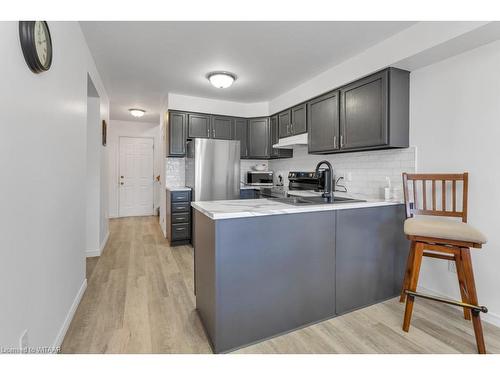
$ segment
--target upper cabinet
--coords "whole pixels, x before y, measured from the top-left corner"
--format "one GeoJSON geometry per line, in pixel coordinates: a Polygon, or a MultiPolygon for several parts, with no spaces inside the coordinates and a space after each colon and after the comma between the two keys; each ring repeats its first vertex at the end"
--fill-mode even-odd
{"type": "Polygon", "coordinates": [[[177,111],[173,110],[168,112],[167,146],[167,157],[185,157],[186,149],[186,140],[192,138],[206,138],[226,140],[236,140],[240,141],[240,159],[262,159],[291,158],[293,155],[293,150],[289,149],[274,149],[272,145],[279,142],[277,121],[275,119],[273,123],[273,133],[271,134],[270,118],[266,117],[249,119],[226,116],[196,113],[177,111]]]}
{"type": "Polygon", "coordinates": [[[351,149],[370,147],[385,146],[388,144],[388,108],[389,104],[388,97],[388,71],[384,71],[355,82],[341,89],[340,117],[341,129],[340,140],[341,148],[346,150],[351,149]]]}
{"type": "Polygon", "coordinates": [[[247,139],[248,127],[248,120],[243,118],[236,118],[234,121],[234,139],[240,141],[240,157],[243,159],[249,157],[248,150],[248,143],[247,139]]]}
{"type": "Polygon", "coordinates": [[[309,126],[308,137],[308,141],[309,153],[322,153],[334,151],[339,149],[339,131],[340,127],[339,104],[339,91],[334,92],[324,95],[313,100],[307,104],[308,122],[309,126]]]}
{"type": "Polygon", "coordinates": [[[279,132],[279,138],[284,138],[290,136],[301,134],[307,132],[306,105],[307,104],[302,104],[282,112],[277,115],[277,119],[279,132]]]}
{"type": "Polygon", "coordinates": [[[230,117],[224,116],[212,116],[211,128],[211,138],[217,139],[221,139],[230,140],[234,139],[234,119],[230,117]]]}
{"type": "Polygon", "coordinates": [[[186,115],[188,116],[188,138],[211,138],[211,128],[210,126],[211,122],[211,116],[207,114],[191,114],[186,115]]]}
{"type": "Polygon", "coordinates": [[[270,134],[269,117],[264,117],[262,118],[255,118],[249,119],[248,124],[248,146],[249,158],[264,159],[270,158],[270,134]]]}
{"type": "Polygon", "coordinates": [[[277,115],[277,120],[279,132],[279,138],[283,138],[289,136],[290,134],[291,114],[290,110],[287,110],[282,112],[277,115]]]}
{"type": "Polygon", "coordinates": [[[167,156],[178,157],[184,157],[186,150],[186,144],[187,122],[187,116],[185,113],[175,112],[169,112],[168,117],[167,147],[167,156]]]}
{"type": "Polygon", "coordinates": [[[291,109],[291,125],[290,123],[291,135],[295,135],[302,134],[307,132],[307,131],[306,108],[306,103],[296,106],[291,109]]]}
{"type": "Polygon", "coordinates": [[[408,147],[409,143],[409,72],[393,68],[389,68],[349,84],[321,97],[311,100],[308,105],[309,153],[330,153],[389,148],[408,147]]]}
{"type": "Polygon", "coordinates": [[[276,115],[271,117],[270,118],[270,131],[271,135],[270,150],[270,154],[272,159],[281,158],[289,158],[293,157],[293,149],[278,148],[274,148],[273,145],[279,143],[279,131],[278,116],[276,115]]]}

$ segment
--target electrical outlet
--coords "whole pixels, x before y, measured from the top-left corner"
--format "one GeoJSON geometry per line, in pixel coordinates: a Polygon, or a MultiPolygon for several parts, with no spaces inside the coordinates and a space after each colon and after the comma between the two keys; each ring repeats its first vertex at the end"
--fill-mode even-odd
{"type": "Polygon", "coordinates": [[[29,345],[28,329],[25,329],[19,339],[19,346],[21,353],[27,353],[27,352],[29,345]]]}
{"type": "Polygon", "coordinates": [[[448,261],[448,271],[456,274],[457,273],[456,269],[456,265],[454,261],[448,261]]]}

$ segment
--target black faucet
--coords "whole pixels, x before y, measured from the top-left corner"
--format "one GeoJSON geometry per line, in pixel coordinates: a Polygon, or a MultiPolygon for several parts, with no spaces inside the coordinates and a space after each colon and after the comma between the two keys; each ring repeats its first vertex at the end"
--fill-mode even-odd
{"type": "Polygon", "coordinates": [[[324,191],[322,195],[322,197],[329,200],[330,202],[333,198],[332,187],[332,180],[333,168],[329,161],[324,160],[322,161],[321,161],[317,164],[315,172],[316,176],[319,176],[319,170],[322,165],[324,164],[329,168],[324,170],[324,191]]]}

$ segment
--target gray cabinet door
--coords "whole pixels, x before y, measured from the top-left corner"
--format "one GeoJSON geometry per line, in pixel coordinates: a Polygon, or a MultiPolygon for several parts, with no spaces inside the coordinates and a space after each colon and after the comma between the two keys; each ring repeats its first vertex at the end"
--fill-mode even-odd
{"type": "Polygon", "coordinates": [[[285,111],[278,114],[278,122],[279,134],[279,138],[283,138],[291,135],[290,129],[291,117],[291,113],[289,109],[285,111]]]}
{"type": "Polygon", "coordinates": [[[270,152],[271,157],[276,158],[280,157],[279,156],[279,150],[281,149],[274,148],[271,146],[278,143],[279,141],[279,131],[278,120],[278,116],[274,116],[270,117],[270,152]]]}
{"type": "Polygon", "coordinates": [[[248,127],[249,156],[251,158],[265,159],[270,157],[270,130],[268,118],[254,118],[249,120],[248,127]]]}
{"type": "Polygon", "coordinates": [[[314,99],[308,103],[308,149],[309,153],[321,153],[332,152],[339,149],[339,92],[335,91],[314,99]]]}
{"type": "Polygon", "coordinates": [[[248,121],[245,119],[240,118],[236,118],[234,122],[234,139],[240,141],[240,158],[248,158],[248,150],[247,131],[248,131],[247,127],[248,121]]]}
{"type": "Polygon", "coordinates": [[[405,216],[403,205],[388,206],[337,211],[336,228],[336,246],[335,271],[336,283],[336,313],[341,314],[391,298],[399,293],[404,272],[404,260],[408,253],[409,245],[403,230],[403,224],[405,216]]]}
{"type": "Polygon", "coordinates": [[[341,149],[349,149],[382,146],[388,144],[388,71],[386,70],[355,82],[340,89],[341,97],[341,149]]]}
{"type": "Polygon", "coordinates": [[[211,137],[217,139],[223,139],[230,140],[234,139],[234,132],[233,134],[234,126],[234,119],[230,117],[222,116],[212,116],[212,122],[211,124],[212,128],[212,132],[211,137]]]}
{"type": "Polygon", "coordinates": [[[278,158],[293,158],[293,149],[283,148],[273,148],[272,145],[279,143],[279,133],[278,116],[276,115],[270,118],[270,131],[271,135],[270,152],[271,158],[275,159],[278,158]]]}
{"type": "Polygon", "coordinates": [[[186,113],[169,112],[169,120],[168,127],[169,125],[168,136],[168,156],[185,156],[186,148],[186,113]]]}
{"type": "Polygon", "coordinates": [[[188,114],[188,138],[210,138],[210,115],[200,114],[188,114]]]}
{"type": "Polygon", "coordinates": [[[307,132],[306,106],[306,104],[302,104],[297,106],[296,106],[291,109],[291,118],[290,131],[291,135],[296,135],[301,134],[307,132]]]}

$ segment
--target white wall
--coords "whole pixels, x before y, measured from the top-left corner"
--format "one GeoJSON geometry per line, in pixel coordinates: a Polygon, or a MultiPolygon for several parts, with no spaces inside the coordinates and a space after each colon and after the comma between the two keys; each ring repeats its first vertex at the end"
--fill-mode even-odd
{"type": "Polygon", "coordinates": [[[87,93],[87,73],[91,76],[101,98],[101,117],[107,119],[109,102],[78,23],[74,22],[49,22],[54,50],[53,64],[50,70],[38,75],[32,73],[25,63],[19,43],[18,22],[0,22],[0,44],[4,53],[0,91],[0,167],[1,173],[0,197],[0,347],[18,347],[19,336],[27,328],[30,346],[59,345],[85,286],[86,121],[87,93]]]}
{"type": "MultiPolygon", "coordinates": [[[[155,176],[160,175],[161,161],[163,153],[160,141],[161,137],[159,124],[134,121],[121,121],[111,120],[108,127],[108,143],[107,147],[109,167],[109,177],[108,181],[109,195],[109,217],[119,217],[119,137],[145,137],[154,139],[154,172],[155,176]]],[[[159,206],[159,196],[160,184],[155,181],[154,188],[154,204],[155,208],[159,206]]]]}
{"type": "Polygon", "coordinates": [[[91,256],[100,255],[101,235],[100,236],[101,225],[100,221],[101,181],[101,157],[100,152],[95,152],[95,150],[100,150],[101,141],[100,122],[100,99],[97,97],[88,97],[87,100],[86,151],[86,224],[86,250],[87,256],[91,256]]]}
{"type": "MultiPolygon", "coordinates": [[[[490,313],[483,315],[484,319],[494,320],[500,325],[500,294],[497,289],[500,284],[500,237],[498,212],[500,207],[500,171],[499,166],[500,156],[498,142],[500,138],[500,41],[498,41],[415,71],[411,73],[410,118],[411,143],[418,148],[417,159],[417,169],[422,172],[469,172],[469,207],[468,222],[486,234],[489,240],[481,250],[471,249],[479,302],[489,307],[490,313]]],[[[426,259],[421,270],[420,285],[426,288],[458,299],[459,293],[456,275],[448,271],[446,262],[426,259]]]]}
{"type": "MultiPolygon", "coordinates": [[[[444,43],[471,33],[487,24],[487,22],[419,22],[414,25],[371,47],[359,54],[333,67],[275,98],[269,102],[269,112],[272,114],[282,110],[360,78],[371,73],[389,66],[399,66],[404,68],[428,61],[429,57],[423,59],[411,60],[415,56],[420,56],[430,50],[434,56],[439,55],[442,59],[446,53],[450,57],[454,52],[455,48],[450,48],[444,43]]],[[[475,43],[481,43],[485,38],[485,34],[475,37],[475,43]]],[[[499,33],[494,29],[493,33],[499,33]]]]}
{"type": "Polygon", "coordinates": [[[214,114],[234,116],[245,117],[252,117],[269,116],[269,111],[268,102],[246,103],[205,98],[168,93],[168,109],[171,109],[214,114]]]}

